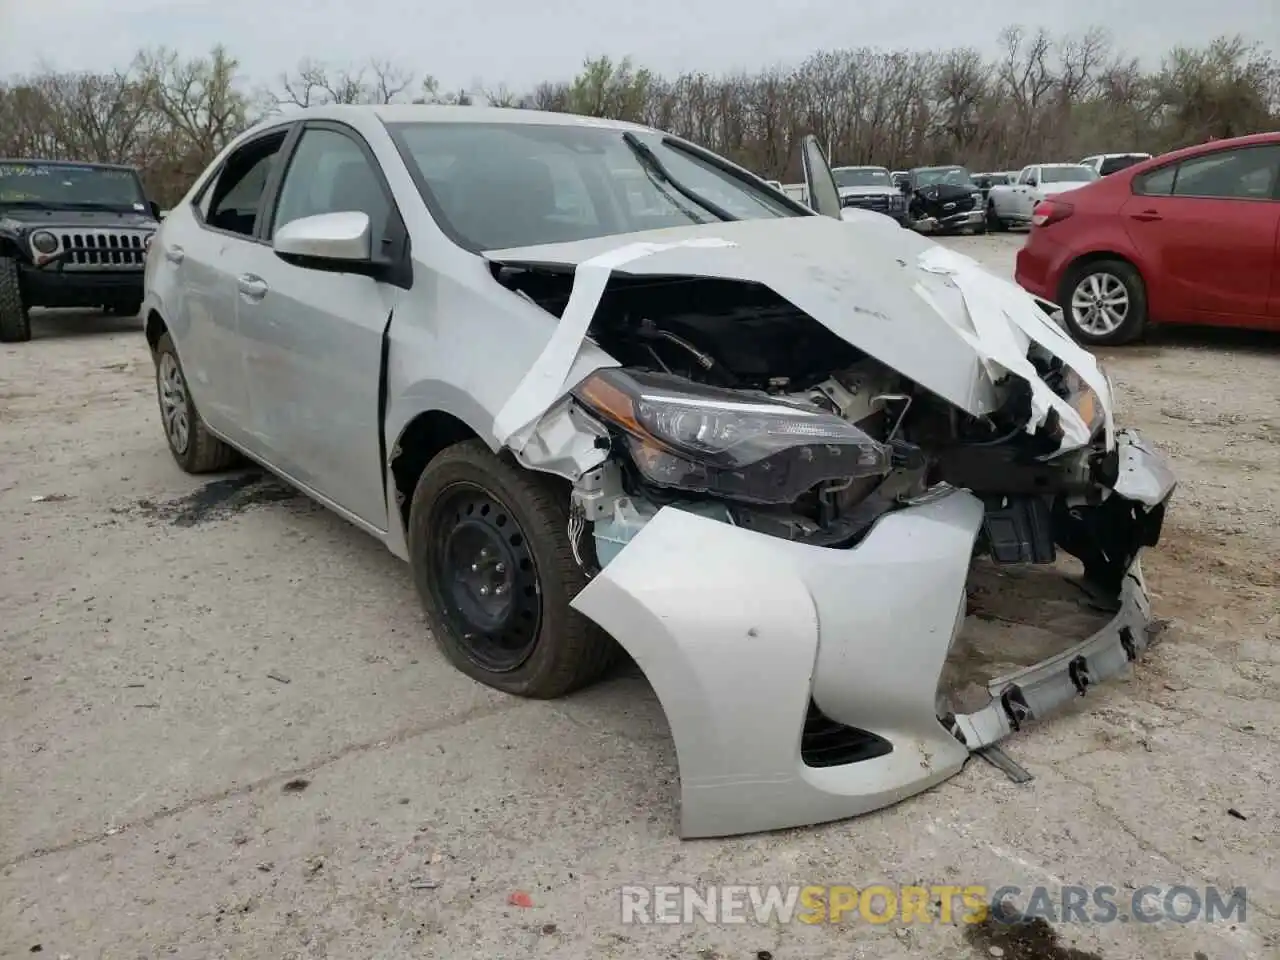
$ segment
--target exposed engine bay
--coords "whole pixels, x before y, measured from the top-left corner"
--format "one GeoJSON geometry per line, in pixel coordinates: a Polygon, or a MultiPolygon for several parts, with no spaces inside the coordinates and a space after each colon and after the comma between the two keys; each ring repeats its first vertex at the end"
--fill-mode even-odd
{"type": "MultiPolygon", "coordinates": [[[[622,366],[595,373],[573,392],[577,403],[608,427],[611,458],[579,481],[574,496],[574,535],[586,567],[605,563],[662,506],[675,505],[768,535],[819,546],[852,547],[885,513],[956,488],[967,489],[987,505],[979,551],[1002,563],[1051,563],[1059,545],[1084,561],[1086,578],[1112,593],[1140,548],[1159,533],[1159,516],[1117,534],[1113,515],[1122,502],[1101,508],[1118,475],[1118,451],[1104,444],[1101,402],[1071,369],[1036,343],[1026,355],[1043,382],[1080,414],[1093,433],[1094,443],[1061,452],[1062,428],[1055,410],[1031,433],[1031,388],[1024,378],[1010,374],[996,384],[1000,404],[979,417],[961,410],[854,347],[762,284],[717,278],[614,275],[600,301],[587,334],[622,366]]],[[[497,279],[558,316],[567,302],[574,275],[562,271],[500,267],[497,279]]]]}

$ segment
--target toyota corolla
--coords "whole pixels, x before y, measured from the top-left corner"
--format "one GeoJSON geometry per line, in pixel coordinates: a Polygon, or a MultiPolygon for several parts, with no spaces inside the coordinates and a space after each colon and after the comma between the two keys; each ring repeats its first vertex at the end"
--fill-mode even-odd
{"type": "Polygon", "coordinates": [[[734,164],[679,138],[631,124],[526,111],[395,106],[322,108],[272,119],[234,141],[163,221],[147,264],[145,313],[165,437],[177,464],[193,474],[225,468],[245,454],[374,536],[410,564],[433,639],[458,670],[519,697],[559,697],[598,679],[622,649],[644,670],[668,717],[680,765],[684,836],[734,834],[845,818],[895,802],[955,774],[968,758],[1123,670],[1147,648],[1150,610],[1138,554],[1157,540],[1174,481],[1164,461],[1138,435],[1115,426],[1111,383],[1091,355],[1066,337],[1029,295],[927,238],[862,219],[840,221],[839,192],[815,140],[803,143],[809,207],[734,164]]]}

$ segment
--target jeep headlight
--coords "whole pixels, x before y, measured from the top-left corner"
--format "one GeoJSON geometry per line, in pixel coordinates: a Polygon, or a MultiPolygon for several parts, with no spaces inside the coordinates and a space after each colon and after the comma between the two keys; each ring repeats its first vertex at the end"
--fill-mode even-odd
{"type": "Polygon", "coordinates": [[[50,255],[57,251],[59,247],[59,243],[57,237],[52,233],[46,230],[41,230],[33,234],[30,239],[31,246],[38,253],[45,255],[50,255]]]}
{"type": "Polygon", "coordinates": [[[817,409],[783,402],[762,393],[757,396],[698,384],[671,375],[614,368],[594,373],[573,390],[576,400],[623,434],[634,465],[645,480],[660,487],[721,495],[726,498],[759,503],[789,503],[823,481],[888,474],[891,451],[845,419],[817,409]]]}

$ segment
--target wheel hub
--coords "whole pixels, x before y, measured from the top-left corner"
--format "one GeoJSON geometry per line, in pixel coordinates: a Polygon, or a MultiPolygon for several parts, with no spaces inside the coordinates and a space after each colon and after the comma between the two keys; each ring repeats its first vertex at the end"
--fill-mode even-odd
{"type": "Polygon", "coordinates": [[[487,492],[468,484],[442,494],[432,515],[434,566],[433,588],[450,624],[469,656],[488,670],[505,673],[520,666],[532,653],[540,629],[541,598],[537,574],[526,537],[507,508],[487,492]]]}
{"type": "Polygon", "coordinates": [[[174,450],[179,454],[185,453],[189,441],[190,431],[189,405],[184,379],[176,361],[172,354],[165,352],[160,356],[159,379],[160,405],[166,434],[174,450]]]}
{"type": "Polygon", "coordinates": [[[1121,327],[1128,315],[1129,305],[1128,291],[1118,277],[1106,272],[1090,274],[1082,278],[1071,297],[1071,311],[1076,322],[1083,330],[1096,335],[1110,334],[1121,327]]]}

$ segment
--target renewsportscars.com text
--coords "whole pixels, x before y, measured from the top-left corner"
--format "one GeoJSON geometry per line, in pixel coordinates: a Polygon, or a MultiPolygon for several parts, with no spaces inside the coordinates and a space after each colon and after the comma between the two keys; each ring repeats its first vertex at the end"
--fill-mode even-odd
{"type": "Polygon", "coordinates": [[[1020,923],[1040,918],[1049,922],[1092,924],[1177,922],[1244,922],[1246,915],[1246,889],[1236,888],[1144,885],[1134,889],[1105,885],[1091,886],[1065,885],[1061,888],[943,884],[927,886],[873,885],[859,888],[851,885],[729,885],[626,886],[620,889],[621,920],[625,924],[770,924],[899,923],[1020,923]]]}

